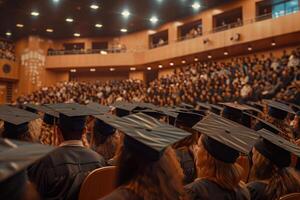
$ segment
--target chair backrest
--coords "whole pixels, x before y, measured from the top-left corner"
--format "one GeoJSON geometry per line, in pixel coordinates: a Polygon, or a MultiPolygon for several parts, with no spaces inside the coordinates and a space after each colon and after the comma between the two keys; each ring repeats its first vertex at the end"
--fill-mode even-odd
{"type": "Polygon", "coordinates": [[[97,169],[93,171],[87,176],[82,184],[79,195],[79,200],[96,200],[101,198],[107,195],[112,192],[115,188],[116,171],[116,167],[114,166],[108,166],[110,167],[105,167],[97,169]]]}
{"type": "Polygon", "coordinates": [[[290,193],[292,194],[288,194],[281,197],[280,200],[300,200],[300,193],[290,193]]]}

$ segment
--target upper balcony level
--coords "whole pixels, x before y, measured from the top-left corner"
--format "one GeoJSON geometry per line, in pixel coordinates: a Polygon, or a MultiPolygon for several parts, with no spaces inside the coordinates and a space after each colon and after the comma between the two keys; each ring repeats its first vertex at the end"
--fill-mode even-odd
{"type": "Polygon", "coordinates": [[[275,17],[270,14],[259,16],[241,21],[237,24],[227,24],[226,27],[222,27],[222,30],[218,27],[208,31],[204,32],[194,37],[189,37],[182,39],[169,40],[168,44],[149,48],[139,49],[111,50],[107,51],[103,50],[95,51],[89,51],[83,50],[71,52],[65,52],[53,53],[46,57],[46,68],[51,69],[55,69],[89,67],[96,67],[125,66],[142,65],[146,64],[170,59],[180,57],[197,54],[203,52],[209,52],[217,49],[236,45],[252,43],[254,47],[256,41],[268,38],[271,39],[281,35],[299,32],[300,36],[300,23],[296,19],[300,19],[300,13],[298,7],[291,11],[287,12],[275,17]]]}

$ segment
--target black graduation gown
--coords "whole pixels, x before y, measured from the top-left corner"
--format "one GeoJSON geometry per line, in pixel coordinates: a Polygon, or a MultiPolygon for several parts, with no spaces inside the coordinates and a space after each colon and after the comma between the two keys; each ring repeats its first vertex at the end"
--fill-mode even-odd
{"type": "Polygon", "coordinates": [[[193,182],[197,176],[196,173],[196,169],[194,160],[193,156],[189,151],[189,149],[184,147],[185,148],[180,148],[176,150],[176,154],[179,160],[181,167],[183,170],[185,176],[184,179],[184,185],[188,184],[193,182]]]}
{"type": "Polygon", "coordinates": [[[251,196],[251,200],[265,200],[264,195],[267,184],[262,182],[256,181],[254,182],[249,183],[248,182],[247,187],[249,191],[251,196]]]}
{"type": "Polygon", "coordinates": [[[190,184],[185,186],[185,189],[188,195],[190,200],[246,200],[250,199],[250,195],[247,189],[245,188],[240,188],[234,191],[229,190],[221,188],[219,185],[214,182],[204,179],[199,179],[190,184]]]}
{"type": "Polygon", "coordinates": [[[123,188],[118,188],[115,190],[110,194],[100,199],[101,200],[142,200],[144,199],[137,196],[131,191],[129,189],[123,188]]]}
{"type": "Polygon", "coordinates": [[[100,168],[105,166],[105,161],[102,156],[91,150],[84,147],[76,146],[64,146],[58,148],[49,154],[44,158],[32,166],[28,170],[28,175],[31,181],[36,184],[38,191],[43,199],[52,200],[74,200],[78,199],[78,195],[80,190],[80,186],[87,175],[96,168],[100,168]]]}

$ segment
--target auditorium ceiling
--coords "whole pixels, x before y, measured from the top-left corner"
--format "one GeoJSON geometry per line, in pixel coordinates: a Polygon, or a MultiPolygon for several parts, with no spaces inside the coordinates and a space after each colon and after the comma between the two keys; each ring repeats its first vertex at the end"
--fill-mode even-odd
{"type": "Polygon", "coordinates": [[[174,21],[196,14],[204,10],[234,0],[0,0],[0,36],[6,38],[17,39],[31,34],[38,35],[59,39],[68,38],[76,36],[85,37],[98,37],[115,36],[147,29],[154,29],[167,22],[174,21]]]}

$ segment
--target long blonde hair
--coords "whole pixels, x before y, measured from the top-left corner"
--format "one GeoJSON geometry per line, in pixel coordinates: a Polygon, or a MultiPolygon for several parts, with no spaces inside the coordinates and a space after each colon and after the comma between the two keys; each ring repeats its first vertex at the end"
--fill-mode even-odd
{"type": "Polygon", "coordinates": [[[240,165],[236,163],[232,164],[228,163],[225,163],[216,159],[208,153],[208,152],[204,147],[202,143],[202,140],[203,136],[201,136],[198,142],[199,148],[197,152],[196,153],[197,157],[196,158],[196,166],[198,174],[199,179],[206,179],[212,181],[216,183],[220,186],[225,189],[232,190],[239,188],[240,183],[242,179],[243,170],[241,166],[240,165]]]}
{"type": "Polygon", "coordinates": [[[264,192],[264,198],[269,200],[273,200],[278,199],[283,195],[296,192],[300,192],[300,177],[298,173],[294,169],[289,167],[283,168],[279,168],[275,165],[268,159],[260,153],[254,148],[253,151],[253,165],[251,174],[253,179],[260,181],[264,181],[268,182],[267,186],[264,192]]]}
{"type": "Polygon", "coordinates": [[[150,162],[140,157],[136,157],[134,158],[129,155],[131,152],[122,151],[121,160],[126,161],[136,161],[134,162],[119,163],[119,179],[118,181],[121,186],[126,188],[132,191],[138,196],[146,200],[160,199],[161,200],[179,200],[185,198],[182,182],[184,175],[179,163],[176,157],[174,150],[170,147],[168,147],[159,161],[154,162],[150,162]],[[121,173],[126,173],[131,175],[126,175],[122,177],[121,173]],[[124,156],[128,158],[124,159],[124,156]],[[127,155],[123,155],[126,153],[127,155]]]}

